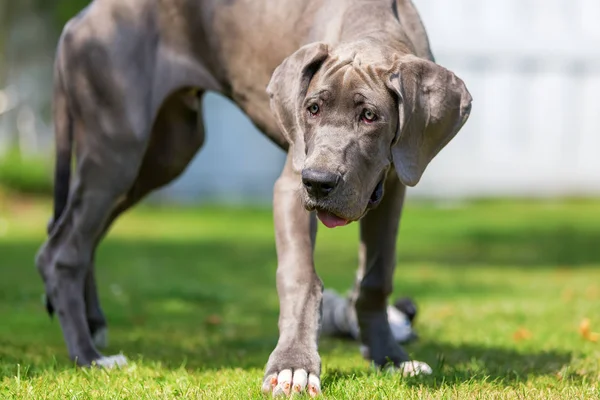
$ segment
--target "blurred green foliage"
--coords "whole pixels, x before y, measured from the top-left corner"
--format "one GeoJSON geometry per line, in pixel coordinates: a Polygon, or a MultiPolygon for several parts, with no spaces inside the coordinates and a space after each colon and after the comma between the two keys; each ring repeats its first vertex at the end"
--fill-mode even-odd
{"type": "MultiPolygon", "coordinates": [[[[54,14],[57,24],[61,27],[71,18],[75,15],[91,2],[88,0],[59,0],[52,2],[54,5],[54,14]]],[[[41,2],[45,2],[45,0],[38,0],[41,2]]]]}
{"type": "MultiPolygon", "coordinates": [[[[87,6],[91,0],[21,0],[17,1],[0,1],[0,89],[5,83],[6,61],[3,57],[5,45],[11,31],[10,27],[18,23],[20,16],[32,13],[41,15],[51,23],[51,35],[58,35],[67,21],[87,6]]],[[[52,170],[50,160],[40,156],[22,155],[16,147],[0,157],[0,188],[24,194],[45,195],[52,193],[52,170]]]]}
{"type": "Polygon", "coordinates": [[[52,170],[48,159],[38,156],[23,156],[16,148],[9,151],[0,158],[0,187],[7,190],[23,194],[34,195],[50,195],[52,192],[52,170]]]}
{"type": "Polygon", "coordinates": [[[35,0],[32,5],[35,11],[44,13],[54,20],[58,28],[61,28],[66,22],[89,4],[90,0],[57,0],[50,2],[46,0],[35,0]]]}

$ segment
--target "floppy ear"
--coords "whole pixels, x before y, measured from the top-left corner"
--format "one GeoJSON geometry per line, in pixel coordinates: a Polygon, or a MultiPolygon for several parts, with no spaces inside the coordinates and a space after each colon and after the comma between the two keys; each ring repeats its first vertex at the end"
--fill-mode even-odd
{"type": "Polygon", "coordinates": [[[399,121],[395,141],[392,146],[392,159],[397,173],[402,183],[408,186],[416,186],[428,164],[449,141],[456,135],[468,118],[471,108],[472,98],[463,81],[444,68],[430,61],[410,55],[398,58],[390,72],[389,87],[398,95],[399,111],[399,121]]]}
{"type": "Polygon", "coordinates": [[[286,139],[290,145],[289,152],[293,152],[293,166],[296,171],[300,170],[304,162],[305,152],[304,138],[300,123],[301,104],[306,94],[311,79],[329,54],[328,46],[320,41],[304,46],[288,57],[276,68],[267,87],[267,91],[271,100],[271,108],[286,139]]]}

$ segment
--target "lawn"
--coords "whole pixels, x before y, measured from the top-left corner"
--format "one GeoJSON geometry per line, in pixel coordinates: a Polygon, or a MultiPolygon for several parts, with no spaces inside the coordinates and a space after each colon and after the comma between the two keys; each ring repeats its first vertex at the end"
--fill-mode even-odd
{"type": "MultiPolygon", "coordinates": [[[[48,319],[41,304],[42,284],[33,265],[33,257],[42,240],[50,206],[48,202],[0,197],[0,398],[138,399],[177,398],[230,399],[261,398],[260,383],[265,362],[276,342],[278,306],[274,282],[276,265],[271,213],[268,209],[141,207],[122,218],[98,251],[97,268],[102,300],[111,327],[109,353],[123,352],[132,361],[124,370],[78,369],[68,360],[57,320],[48,319]]],[[[399,241],[395,294],[408,295],[417,301],[419,341],[406,347],[414,358],[428,362],[435,370],[430,377],[402,378],[375,372],[359,355],[355,342],[327,338],[321,341],[323,398],[340,399],[460,398],[579,399],[600,398],[600,343],[579,326],[587,317],[592,331],[600,332],[600,201],[533,202],[504,201],[448,205],[413,203],[407,206],[399,241]]],[[[351,286],[357,261],[357,228],[356,224],[330,231],[320,227],[316,256],[318,270],[326,285],[343,292],[351,286]]]]}

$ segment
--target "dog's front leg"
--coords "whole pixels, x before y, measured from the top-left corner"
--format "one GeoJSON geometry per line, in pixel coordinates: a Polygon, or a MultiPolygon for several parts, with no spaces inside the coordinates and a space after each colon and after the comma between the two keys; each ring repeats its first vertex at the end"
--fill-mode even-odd
{"type": "Polygon", "coordinates": [[[320,393],[320,372],[321,364],[318,352],[318,334],[321,315],[322,283],[314,268],[313,253],[317,225],[315,216],[304,209],[298,194],[301,184],[300,176],[292,170],[291,155],[274,187],[274,216],[278,262],[277,275],[277,288],[280,304],[279,329],[279,340],[268,361],[262,388],[264,392],[271,392],[275,395],[302,392],[306,389],[312,397],[320,393]]]}
{"type": "Polygon", "coordinates": [[[401,369],[404,374],[411,375],[422,373],[430,373],[431,369],[427,364],[415,361],[411,362],[409,357],[395,339],[390,328],[387,312],[388,298],[393,288],[393,276],[396,260],[396,240],[406,189],[392,170],[388,176],[385,186],[385,195],[379,207],[369,212],[360,222],[360,238],[359,267],[355,289],[352,296],[355,305],[357,317],[359,324],[363,355],[374,362],[378,366],[390,365],[401,369]]]}

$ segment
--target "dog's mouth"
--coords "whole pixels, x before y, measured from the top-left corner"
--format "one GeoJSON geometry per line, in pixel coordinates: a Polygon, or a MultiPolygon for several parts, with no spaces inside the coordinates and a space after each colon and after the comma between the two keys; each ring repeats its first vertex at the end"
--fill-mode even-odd
{"type": "MultiPolygon", "coordinates": [[[[314,205],[306,208],[312,211],[316,210],[318,219],[328,228],[333,228],[347,225],[354,221],[341,216],[327,208],[314,205]]],[[[384,175],[374,189],[369,199],[364,215],[367,211],[376,207],[380,204],[384,194],[384,187],[385,175],[384,175]]]]}
{"type": "Polygon", "coordinates": [[[385,174],[381,179],[376,186],[369,199],[367,208],[370,209],[377,207],[380,204],[383,197],[384,191],[384,186],[385,174]]]}
{"type": "Polygon", "coordinates": [[[326,227],[331,228],[348,225],[351,221],[343,218],[331,212],[323,210],[317,210],[317,217],[326,227]]]}
{"type": "Polygon", "coordinates": [[[305,205],[305,208],[309,211],[316,211],[317,217],[326,227],[331,228],[348,225],[352,220],[341,216],[330,207],[325,204],[315,204],[309,200],[305,205]]]}

